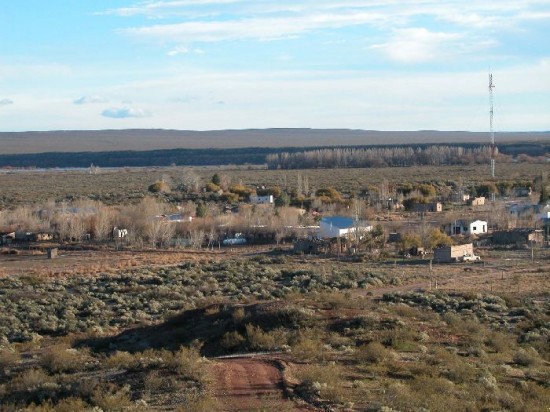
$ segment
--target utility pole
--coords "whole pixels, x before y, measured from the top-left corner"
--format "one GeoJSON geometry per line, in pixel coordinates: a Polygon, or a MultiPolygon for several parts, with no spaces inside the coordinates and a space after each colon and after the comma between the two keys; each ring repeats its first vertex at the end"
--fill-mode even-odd
{"type": "Polygon", "coordinates": [[[491,73],[489,75],[489,93],[490,113],[489,111],[490,117],[490,129],[491,151],[491,175],[494,179],[495,175],[495,162],[496,148],[495,144],[494,123],[494,104],[493,89],[496,87],[493,83],[493,77],[491,73]]]}

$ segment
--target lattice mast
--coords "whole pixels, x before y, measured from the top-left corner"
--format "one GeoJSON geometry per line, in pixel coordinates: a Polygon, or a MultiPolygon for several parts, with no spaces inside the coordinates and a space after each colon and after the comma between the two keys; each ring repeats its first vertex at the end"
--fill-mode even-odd
{"type": "Polygon", "coordinates": [[[494,105],[493,90],[495,87],[493,83],[493,77],[491,73],[489,75],[489,93],[490,113],[489,111],[490,117],[490,128],[491,150],[491,158],[490,162],[491,166],[491,175],[494,179],[495,175],[495,166],[496,148],[495,144],[494,121],[494,105]]]}

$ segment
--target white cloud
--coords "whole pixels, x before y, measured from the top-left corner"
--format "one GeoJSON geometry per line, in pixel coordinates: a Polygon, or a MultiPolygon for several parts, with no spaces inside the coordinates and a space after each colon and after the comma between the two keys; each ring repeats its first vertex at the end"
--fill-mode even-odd
{"type": "Polygon", "coordinates": [[[94,95],[90,95],[88,96],[83,96],[79,98],[74,100],[73,103],[79,105],[97,103],[104,103],[108,100],[100,96],[94,95]]]}
{"type": "Polygon", "coordinates": [[[122,107],[115,107],[109,108],[104,110],[101,114],[104,117],[119,119],[132,118],[139,118],[150,117],[151,113],[146,110],[138,108],[122,107]]]}
{"type": "Polygon", "coordinates": [[[338,28],[361,25],[375,22],[386,18],[379,14],[363,12],[357,13],[351,12],[347,13],[315,14],[292,17],[251,18],[238,20],[190,22],[175,24],[156,25],[124,29],[120,31],[130,35],[157,40],[173,41],[182,43],[203,42],[213,42],[230,40],[253,39],[268,40],[286,38],[321,29],[338,28]]]}
{"type": "Polygon", "coordinates": [[[167,55],[172,57],[183,54],[190,54],[190,53],[199,55],[200,54],[205,54],[205,51],[199,48],[190,49],[190,48],[184,46],[180,46],[170,50],[167,54],[167,55]]]}
{"type": "Polygon", "coordinates": [[[386,56],[393,60],[404,63],[419,63],[439,59],[444,56],[456,51],[456,43],[464,37],[458,33],[432,32],[424,28],[408,28],[395,30],[394,34],[387,43],[372,45],[370,49],[377,49],[383,51],[386,56]]]}
{"type": "Polygon", "coordinates": [[[0,99],[0,106],[5,106],[14,104],[14,101],[8,98],[2,98],[4,99],[0,99]]]}
{"type": "Polygon", "coordinates": [[[129,7],[124,7],[107,10],[104,14],[109,14],[123,16],[127,17],[132,16],[142,15],[150,17],[161,18],[173,15],[178,15],[183,13],[182,9],[190,7],[215,5],[232,4],[241,2],[243,0],[183,0],[179,1],[145,1],[129,7]]]}

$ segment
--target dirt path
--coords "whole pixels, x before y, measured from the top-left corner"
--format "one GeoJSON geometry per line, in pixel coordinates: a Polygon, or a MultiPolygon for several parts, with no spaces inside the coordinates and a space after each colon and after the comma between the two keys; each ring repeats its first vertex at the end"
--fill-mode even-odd
{"type": "Polygon", "coordinates": [[[227,411],[292,411],[303,410],[298,407],[290,400],[285,398],[282,372],[272,363],[265,359],[245,358],[219,359],[213,366],[214,385],[214,393],[219,403],[220,410],[227,411]]]}

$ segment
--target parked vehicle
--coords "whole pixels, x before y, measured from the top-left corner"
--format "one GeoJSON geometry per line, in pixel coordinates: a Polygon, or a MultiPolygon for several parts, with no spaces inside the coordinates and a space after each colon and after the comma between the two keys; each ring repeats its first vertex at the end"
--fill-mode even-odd
{"type": "Polygon", "coordinates": [[[481,260],[480,256],[473,254],[466,254],[462,257],[462,261],[466,262],[470,262],[477,261],[481,260]]]}

